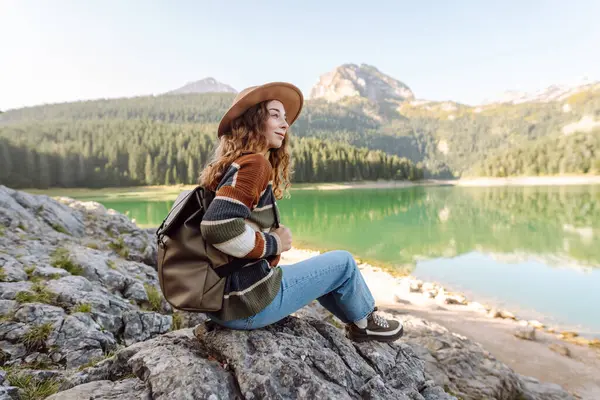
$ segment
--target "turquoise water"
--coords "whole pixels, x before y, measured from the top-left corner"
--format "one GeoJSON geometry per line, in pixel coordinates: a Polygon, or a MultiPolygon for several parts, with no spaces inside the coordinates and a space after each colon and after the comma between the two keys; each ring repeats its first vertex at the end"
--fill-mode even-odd
{"type": "MultiPolygon", "coordinates": [[[[363,260],[393,268],[400,273],[410,273],[423,279],[437,281],[455,290],[462,291],[474,299],[499,305],[531,317],[600,336],[600,194],[600,186],[555,186],[551,187],[498,187],[494,188],[418,187],[401,189],[316,191],[308,190],[292,191],[292,198],[279,201],[283,223],[292,229],[295,246],[324,250],[345,248],[363,260]]],[[[100,203],[127,214],[142,226],[158,226],[170,208],[172,201],[156,201],[152,199],[112,200],[99,198],[100,203]]]]}

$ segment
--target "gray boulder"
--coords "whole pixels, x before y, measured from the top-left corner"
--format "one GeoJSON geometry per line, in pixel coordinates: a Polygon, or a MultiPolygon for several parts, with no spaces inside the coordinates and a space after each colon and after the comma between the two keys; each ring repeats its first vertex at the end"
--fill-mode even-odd
{"type": "Polygon", "coordinates": [[[68,377],[64,386],[69,389],[58,393],[49,399],[69,399],[79,394],[83,399],[92,388],[97,388],[105,399],[119,395],[134,398],[150,393],[152,399],[197,399],[201,398],[222,399],[236,398],[259,399],[356,399],[360,398],[442,400],[455,398],[426,378],[423,363],[408,345],[402,344],[355,344],[346,339],[341,331],[323,321],[290,317],[268,328],[247,332],[208,327],[202,324],[197,327],[195,336],[192,329],[184,329],[166,334],[145,342],[140,342],[118,352],[111,358],[68,377]],[[128,393],[108,382],[117,380],[132,373],[145,384],[147,391],[132,382],[128,393]]]}
{"type": "Polygon", "coordinates": [[[168,315],[164,315],[154,312],[129,311],[123,314],[123,323],[125,327],[123,335],[125,345],[130,345],[134,343],[152,338],[156,336],[167,332],[171,329],[172,323],[172,316],[168,315]]]}
{"type": "Polygon", "coordinates": [[[109,332],[102,332],[100,326],[87,314],[77,313],[55,323],[54,328],[52,333],[47,341],[47,347],[56,349],[52,352],[52,359],[59,364],[64,364],[68,368],[75,368],[101,358],[112,351],[116,350],[117,344],[113,334],[109,332]]]}

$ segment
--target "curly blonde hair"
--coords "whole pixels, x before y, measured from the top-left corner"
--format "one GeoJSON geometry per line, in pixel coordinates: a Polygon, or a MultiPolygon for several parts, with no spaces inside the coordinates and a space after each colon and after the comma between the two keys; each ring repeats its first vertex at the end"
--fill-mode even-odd
{"type": "MultiPolygon", "coordinates": [[[[198,183],[214,191],[218,185],[222,177],[232,163],[244,153],[257,153],[264,152],[267,148],[266,138],[263,134],[265,123],[270,115],[266,106],[268,102],[264,101],[247,110],[243,115],[232,121],[230,133],[221,136],[219,143],[215,150],[213,157],[202,171],[198,183]]],[[[273,191],[276,199],[282,199],[290,187],[290,177],[291,171],[289,150],[287,145],[289,133],[289,129],[280,147],[276,149],[270,149],[269,158],[272,168],[273,191]]]]}

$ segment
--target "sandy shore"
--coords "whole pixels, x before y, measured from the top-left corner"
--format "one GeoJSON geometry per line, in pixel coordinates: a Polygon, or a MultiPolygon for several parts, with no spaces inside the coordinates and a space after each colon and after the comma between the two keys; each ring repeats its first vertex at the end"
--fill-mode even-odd
{"type": "MultiPolygon", "coordinates": [[[[465,298],[462,294],[449,292],[439,284],[428,282],[423,282],[411,277],[397,278],[374,266],[358,263],[363,275],[375,298],[380,309],[399,314],[405,313],[424,318],[442,325],[454,332],[465,336],[479,343],[497,358],[521,374],[535,377],[541,381],[557,383],[584,399],[600,399],[600,341],[592,341],[578,337],[575,333],[557,332],[543,325],[543,321],[529,321],[523,320],[506,310],[498,310],[465,298]],[[534,335],[533,341],[516,336],[517,331],[522,336],[534,335]]],[[[282,255],[282,265],[295,263],[316,256],[319,252],[307,250],[293,249],[282,255]]]]}
{"type": "Polygon", "coordinates": [[[296,190],[332,190],[355,189],[375,189],[402,188],[418,186],[463,186],[480,187],[503,186],[546,186],[569,185],[593,185],[600,184],[600,176],[582,175],[577,176],[532,176],[500,178],[489,178],[485,177],[463,178],[455,180],[434,180],[436,179],[418,181],[414,182],[410,181],[369,181],[338,183],[307,184],[292,188],[296,190]]]}

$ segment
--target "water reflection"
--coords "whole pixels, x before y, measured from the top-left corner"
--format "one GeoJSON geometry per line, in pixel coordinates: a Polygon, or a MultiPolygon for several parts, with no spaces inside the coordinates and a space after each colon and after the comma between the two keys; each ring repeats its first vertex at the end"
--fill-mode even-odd
{"type": "MultiPolygon", "coordinates": [[[[578,187],[461,188],[453,187],[420,187],[397,190],[292,191],[292,198],[279,201],[283,223],[293,229],[295,244],[324,249],[344,248],[362,258],[400,267],[414,265],[417,260],[462,255],[474,250],[487,253],[535,256],[547,259],[549,264],[560,264],[568,260],[588,266],[600,266],[600,186],[578,187]]],[[[170,208],[172,201],[143,201],[135,200],[101,201],[104,205],[122,212],[128,211],[128,216],[144,227],[158,226],[170,208]]]]}

